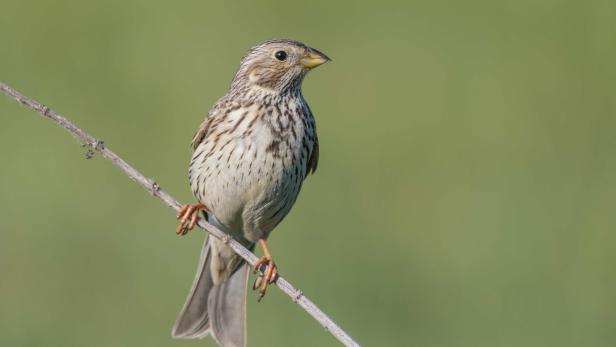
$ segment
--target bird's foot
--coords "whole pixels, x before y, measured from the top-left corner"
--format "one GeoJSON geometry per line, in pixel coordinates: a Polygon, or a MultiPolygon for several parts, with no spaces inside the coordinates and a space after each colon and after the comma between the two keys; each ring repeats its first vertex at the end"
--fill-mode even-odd
{"type": "Polygon", "coordinates": [[[259,289],[259,294],[258,303],[262,300],[266,293],[267,288],[269,284],[275,282],[278,274],[277,267],[275,263],[271,257],[266,255],[260,258],[255,265],[254,274],[259,274],[255,281],[253,285],[253,290],[259,289]]]}
{"type": "Polygon", "coordinates": [[[203,204],[191,204],[183,206],[177,216],[180,222],[176,230],[176,235],[186,235],[189,231],[193,229],[199,219],[199,213],[201,210],[208,211],[208,208],[203,204]]]}

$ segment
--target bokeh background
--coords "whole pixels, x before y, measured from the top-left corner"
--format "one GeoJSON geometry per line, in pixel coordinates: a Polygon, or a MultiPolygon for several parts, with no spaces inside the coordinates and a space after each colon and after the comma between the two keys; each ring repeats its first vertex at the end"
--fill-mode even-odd
{"type": "MultiPolygon", "coordinates": [[[[292,213],[274,233],[270,243],[282,272],[365,346],[614,346],[616,342],[616,24],[616,2],[607,0],[425,1],[332,2],[246,1],[2,1],[0,15],[0,79],[58,111],[106,142],[112,149],[183,202],[193,201],[186,178],[190,139],[208,109],[225,91],[240,58],[251,45],[272,37],[295,37],[329,54],[334,61],[316,70],[305,80],[304,93],[317,117],[321,147],[319,171],[309,178],[292,213]]],[[[57,126],[2,95],[0,105],[0,346],[214,346],[212,340],[174,341],[169,333],[192,281],[203,237],[200,232],[176,238],[174,214],[100,157],[87,161],[77,142],[57,126]]],[[[275,288],[261,304],[249,297],[249,346],[336,346],[338,342],[275,288]]]]}

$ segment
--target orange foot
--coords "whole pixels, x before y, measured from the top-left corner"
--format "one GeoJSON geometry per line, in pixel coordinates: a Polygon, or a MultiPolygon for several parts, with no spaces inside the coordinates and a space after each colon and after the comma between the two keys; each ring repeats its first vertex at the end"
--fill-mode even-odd
{"type": "Polygon", "coordinates": [[[259,241],[264,251],[265,255],[260,258],[255,265],[254,274],[259,274],[253,285],[253,290],[259,288],[259,294],[258,303],[262,300],[266,293],[267,288],[269,284],[275,282],[277,278],[277,267],[273,260],[268,248],[265,240],[261,239],[259,241]],[[263,265],[266,267],[262,269],[263,265]]]}
{"type": "Polygon", "coordinates": [[[190,205],[184,205],[178,214],[176,218],[182,220],[176,230],[176,235],[186,235],[189,231],[193,229],[199,219],[199,211],[201,210],[208,211],[208,208],[203,204],[194,204],[190,205]]]}

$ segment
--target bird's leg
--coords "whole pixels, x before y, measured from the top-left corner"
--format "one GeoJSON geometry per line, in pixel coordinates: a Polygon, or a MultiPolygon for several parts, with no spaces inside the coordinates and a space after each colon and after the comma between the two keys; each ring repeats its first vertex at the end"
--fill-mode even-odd
{"type": "Polygon", "coordinates": [[[208,211],[208,208],[204,204],[198,203],[200,204],[194,204],[184,205],[181,209],[177,216],[180,221],[180,223],[176,230],[176,234],[180,235],[184,235],[194,228],[199,219],[199,213],[201,210],[208,211]]]}
{"type": "Polygon", "coordinates": [[[253,286],[253,291],[260,287],[259,292],[259,296],[258,301],[260,302],[262,300],[266,293],[267,288],[269,284],[274,282],[277,278],[277,267],[274,262],[266,242],[264,239],[260,239],[259,242],[264,252],[264,256],[259,259],[255,265],[254,272],[255,274],[259,273],[257,278],[253,286]],[[267,266],[263,269],[262,268],[263,266],[267,266]]]}

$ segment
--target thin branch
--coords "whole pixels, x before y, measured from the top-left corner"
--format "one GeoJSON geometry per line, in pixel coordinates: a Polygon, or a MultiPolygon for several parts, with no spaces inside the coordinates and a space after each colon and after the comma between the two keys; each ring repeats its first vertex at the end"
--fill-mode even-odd
{"type": "MultiPolygon", "coordinates": [[[[143,187],[150,193],[161,200],[168,206],[177,211],[181,208],[180,203],[164,190],[152,179],[146,177],[136,170],[125,161],[113,152],[102,142],[80,128],[61,115],[55,112],[48,107],[18,92],[0,81],[0,90],[20,103],[36,111],[45,117],[55,122],[76,137],[88,150],[86,157],[91,158],[96,151],[104,158],[109,160],[130,178],[143,187]]],[[[275,284],[296,303],[301,307],[345,346],[360,346],[353,339],[299,290],[279,275],[275,284]]],[[[254,266],[258,258],[251,252],[221,230],[201,219],[197,225],[229,246],[248,263],[254,266]]]]}

